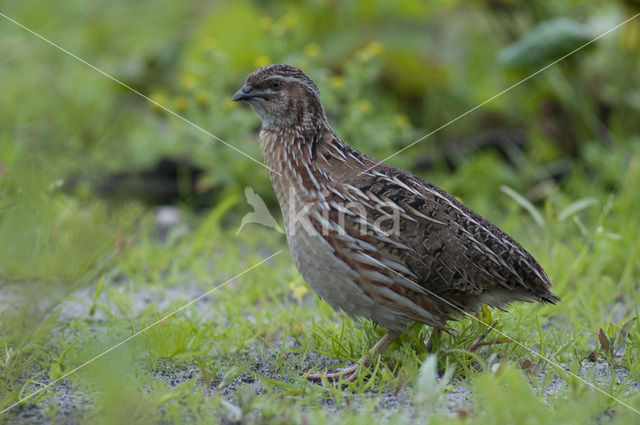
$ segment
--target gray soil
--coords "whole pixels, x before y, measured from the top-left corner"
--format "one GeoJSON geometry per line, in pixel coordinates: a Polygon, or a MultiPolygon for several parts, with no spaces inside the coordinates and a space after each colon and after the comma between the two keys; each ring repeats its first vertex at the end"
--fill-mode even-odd
{"type": "MultiPolygon", "coordinates": [[[[35,405],[26,403],[13,409],[9,416],[4,417],[7,424],[63,424],[90,423],[91,397],[80,388],[73,387],[68,380],[62,380],[51,388],[56,394],[35,405]]],[[[369,393],[352,394],[348,401],[352,409],[370,400],[375,400],[382,418],[402,417],[411,423],[427,414],[422,407],[414,403],[413,388],[408,387],[394,393],[386,391],[380,395],[369,393]]],[[[165,311],[169,306],[168,300],[192,300],[202,295],[203,290],[196,285],[188,284],[180,287],[157,289],[143,289],[135,291],[133,307],[135,311],[140,311],[152,302],[159,311],[165,311]]],[[[228,402],[228,414],[226,419],[227,423],[237,423],[238,400],[237,391],[254,391],[257,395],[269,391],[254,374],[242,373],[226,386],[216,388],[222,378],[223,370],[208,390],[212,393],[217,390],[228,402]]],[[[253,372],[275,381],[290,382],[293,371],[282,372],[273,369],[273,352],[257,345],[250,348],[242,362],[249,364],[253,372]]],[[[624,382],[629,372],[622,366],[612,365],[596,358],[596,361],[585,360],[577,373],[588,382],[608,383],[613,375],[618,385],[624,382]]],[[[438,405],[440,409],[453,415],[472,409],[471,392],[464,381],[454,381],[438,405]]],[[[191,363],[183,362],[167,362],[160,365],[154,373],[155,378],[166,381],[172,387],[200,376],[200,369],[191,363]]],[[[89,310],[95,288],[90,287],[78,291],[62,304],[60,321],[67,321],[79,317],[89,317],[89,310]]],[[[315,353],[297,361],[305,371],[312,368],[333,370],[340,364],[337,360],[315,353]]],[[[568,389],[568,384],[558,375],[554,374],[553,378],[542,392],[546,398],[568,389]]],[[[213,301],[207,296],[197,301],[199,316],[203,321],[214,313],[213,301]]],[[[529,371],[529,376],[537,376],[539,385],[547,373],[555,373],[548,367],[545,372],[529,371]]],[[[329,399],[323,402],[329,414],[342,408],[329,399]]],[[[97,311],[91,319],[95,324],[105,320],[105,313],[97,311]]],[[[640,391],[639,383],[633,382],[628,391],[640,391]]],[[[47,384],[45,372],[39,379],[40,383],[47,384]]],[[[9,300],[2,293],[0,286],[0,299],[9,300]]],[[[495,367],[500,362],[496,358],[495,367]]]]}

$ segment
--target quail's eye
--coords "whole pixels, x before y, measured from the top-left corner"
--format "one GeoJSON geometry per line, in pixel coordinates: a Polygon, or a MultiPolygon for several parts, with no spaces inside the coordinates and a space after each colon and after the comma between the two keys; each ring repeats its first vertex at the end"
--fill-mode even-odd
{"type": "Polygon", "coordinates": [[[270,88],[275,89],[279,89],[281,84],[279,80],[273,80],[270,84],[270,88]]]}

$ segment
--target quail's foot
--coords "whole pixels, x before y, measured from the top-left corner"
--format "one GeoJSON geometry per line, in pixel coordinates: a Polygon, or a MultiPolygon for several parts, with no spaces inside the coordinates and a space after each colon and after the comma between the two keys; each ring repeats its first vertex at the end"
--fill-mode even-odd
{"type": "Polygon", "coordinates": [[[355,381],[361,369],[361,363],[364,363],[365,367],[368,363],[368,360],[365,359],[346,367],[339,369],[335,372],[329,373],[317,373],[311,374],[306,376],[306,379],[312,382],[321,383],[325,379],[330,382],[334,382],[342,379],[346,381],[351,382],[355,381]]]}

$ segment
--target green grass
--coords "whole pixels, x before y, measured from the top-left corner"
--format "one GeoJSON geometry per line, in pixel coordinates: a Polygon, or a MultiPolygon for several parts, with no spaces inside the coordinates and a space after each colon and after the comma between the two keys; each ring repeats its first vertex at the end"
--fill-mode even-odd
{"type": "MultiPolygon", "coordinates": [[[[450,192],[519,240],[543,265],[563,302],[556,306],[517,304],[507,312],[485,309],[477,318],[463,317],[437,342],[435,358],[426,349],[431,329],[415,325],[353,383],[311,384],[303,375],[356,362],[385,331],[368,322],[350,318],[315,297],[294,267],[283,235],[251,223],[236,235],[242,217],[249,209],[242,192],[249,185],[273,207],[275,199],[265,170],[6,21],[0,23],[0,88],[0,329],[0,411],[82,365],[81,369],[0,417],[0,423],[18,421],[33,412],[57,423],[63,413],[76,423],[218,423],[277,424],[443,423],[637,423],[637,414],[571,375],[577,375],[640,410],[640,320],[638,287],[640,243],[640,134],[637,127],[638,100],[634,29],[606,40],[576,59],[575,67],[559,66],[500,98],[393,159],[394,165],[410,168],[421,155],[435,155],[452,142],[492,128],[524,128],[529,136],[525,151],[511,153],[511,164],[490,150],[462,156],[454,173],[437,159],[432,169],[417,172],[450,192]],[[185,156],[206,170],[199,184],[214,189],[214,207],[195,213],[188,193],[178,206],[183,218],[164,235],[157,227],[154,209],[136,200],[99,199],[90,184],[108,174],[143,167],[164,156],[185,156]],[[551,98],[575,121],[562,123],[569,132],[558,139],[547,131],[553,121],[541,111],[551,98]],[[280,250],[274,257],[170,317],[165,316],[280,250]],[[463,386],[471,391],[469,402],[443,408],[463,386]],[[597,130],[598,109],[610,108],[605,137],[597,130]],[[562,137],[576,136],[578,156],[566,155],[562,137]],[[468,350],[481,335],[484,341],[505,339],[503,333],[515,340],[468,350]],[[59,182],[77,178],[82,183],[68,192],[59,182]],[[557,165],[564,171],[559,179],[551,178],[557,165]],[[549,358],[556,366],[530,352],[527,347],[549,358]],[[103,351],[132,338],[103,356],[103,351]]],[[[487,6],[450,2],[424,7],[407,1],[394,7],[306,4],[283,6],[236,2],[205,9],[166,1],[133,6],[124,0],[79,8],[74,2],[62,2],[54,14],[38,1],[12,2],[3,11],[260,160],[253,113],[228,101],[248,71],[265,61],[288,62],[304,67],[319,84],[332,123],[344,140],[381,159],[514,83],[521,71],[496,67],[495,52],[544,17],[626,13],[623,4],[602,7],[594,2],[541,2],[538,11],[514,6],[505,16],[487,6]]]]}

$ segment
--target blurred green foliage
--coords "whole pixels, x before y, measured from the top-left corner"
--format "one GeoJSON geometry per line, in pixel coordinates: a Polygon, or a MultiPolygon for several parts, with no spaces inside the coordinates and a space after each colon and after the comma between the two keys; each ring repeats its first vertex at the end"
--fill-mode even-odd
{"type": "MultiPolygon", "coordinates": [[[[179,4],[170,1],[114,2],[107,4],[61,2],[53,15],[33,1],[7,1],[3,11],[77,55],[256,158],[261,158],[254,134],[258,121],[249,110],[230,103],[230,97],[249,71],[269,63],[287,62],[305,69],[318,84],[333,125],[345,140],[376,157],[385,157],[453,119],[608,28],[635,10],[631,4],[610,2],[605,5],[589,0],[561,2],[482,1],[394,2],[331,2],[311,1],[268,3],[246,1],[179,4]]],[[[55,180],[78,175],[97,178],[109,172],[143,167],[163,156],[185,156],[206,169],[203,185],[225,191],[254,185],[260,195],[272,196],[264,177],[255,178],[254,163],[5,20],[3,24],[1,85],[2,166],[8,176],[20,161],[20,156],[39,156],[55,180]]],[[[527,152],[534,162],[550,163],[559,158],[583,159],[584,146],[594,143],[616,148],[637,137],[640,96],[638,76],[640,36],[637,22],[632,22],[615,33],[433,135],[392,162],[410,169],[421,155],[437,158],[442,147],[488,128],[525,129],[528,141],[527,152]]]]}

